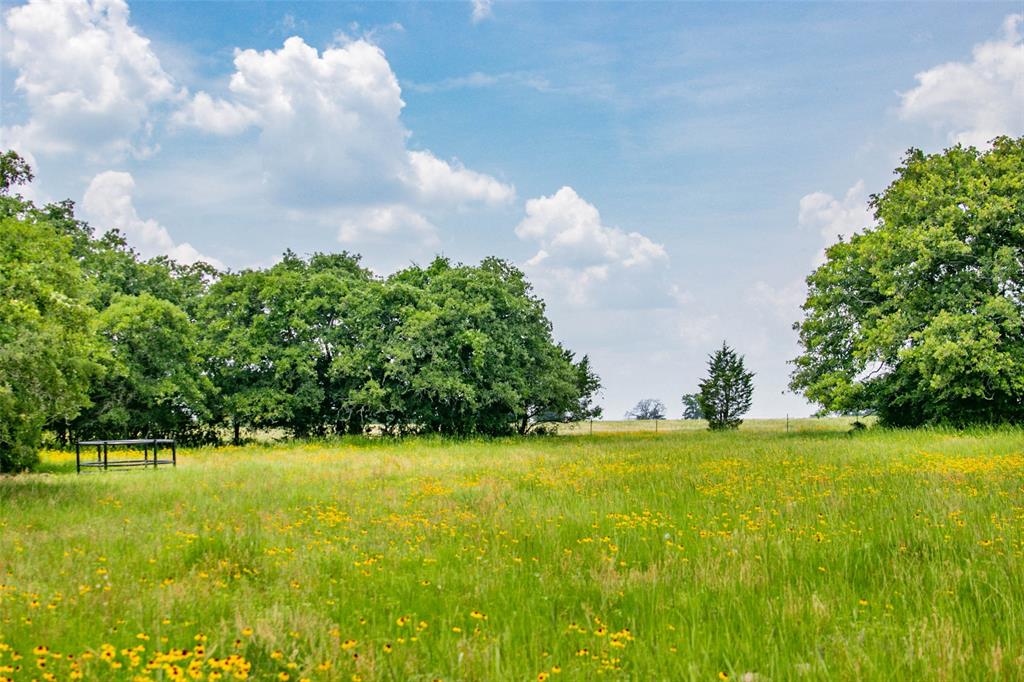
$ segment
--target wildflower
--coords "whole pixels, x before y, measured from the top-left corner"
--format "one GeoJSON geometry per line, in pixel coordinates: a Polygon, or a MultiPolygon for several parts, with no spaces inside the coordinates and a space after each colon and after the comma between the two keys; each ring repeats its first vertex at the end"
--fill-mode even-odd
{"type": "Polygon", "coordinates": [[[393,651],[393,647],[390,643],[386,643],[383,647],[383,649],[384,653],[389,654],[393,651]]]}
{"type": "Polygon", "coordinates": [[[250,627],[245,627],[242,631],[242,635],[246,637],[250,637],[253,633],[253,629],[250,627]]]}
{"type": "Polygon", "coordinates": [[[548,679],[549,675],[547,672],[542,672],[538,673],[537,678],[538,682],[544,682],[548,679]]]}

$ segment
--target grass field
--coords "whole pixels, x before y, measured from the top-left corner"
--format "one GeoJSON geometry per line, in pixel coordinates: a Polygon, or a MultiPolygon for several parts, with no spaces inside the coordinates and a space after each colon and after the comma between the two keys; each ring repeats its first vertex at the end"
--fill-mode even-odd
{"type": "Polygon", "coordinates": [[[1024,679],[1024,431],[846,433],[841,422],[785,433],[777,424],[729,434],[677,431],[452,443],[438,440],[366,441],[183,451],[176,470],[73,474],[73,457],[48,452],[45,473],[0,479],[0,678],[29,679],[486,680],[694,679],[703,680],[1024,679]]]}

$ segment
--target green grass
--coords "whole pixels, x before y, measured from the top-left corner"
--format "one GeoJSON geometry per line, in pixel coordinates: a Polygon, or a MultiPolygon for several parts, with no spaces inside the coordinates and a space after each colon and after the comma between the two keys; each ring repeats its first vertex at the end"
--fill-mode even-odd
{"type": "Polygon", "coordinates": [[[691,431],[459,442],[423,439],[223,448],[180,452],[177,470],[73,474],[73,457],[48,452],[46,473],[0,479],[0,677],[41,680],[44,668],[63,681],[77,667],[88,680],[174,679],[172,665],[205,678],[225,666],[224,678],[344,680],[488,680],[695,679],[771,680],[1024,679],[1024,430],[869,432],[847,435],[841,422],[819,430],[763,428],[724,434],[691,431]]]}

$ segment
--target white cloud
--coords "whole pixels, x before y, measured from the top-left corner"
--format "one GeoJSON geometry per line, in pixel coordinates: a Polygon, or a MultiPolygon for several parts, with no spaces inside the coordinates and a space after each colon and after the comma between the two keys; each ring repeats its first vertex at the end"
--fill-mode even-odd
{"type": "Polygon", "coordinates": [[[471,17],[473,23],[478,23],[493,16],[493,0],[471,0],[472,8],[472,13],[471,17]]]}
{"type": "Polygon", "coordinates": [[[391,240],[397,237],[411,237],[426,245],[437,245],[437,227],[423,216],[403,206],[394,206],[374,207],[357,212],[355,215],[342,219],[338,235],[339,242],[346,243],[365,241],[369,239],[384,239],[391,240]]]}
{"type": "Polygon", "coordinates": [[[82,204],[82,213],[86,220],[101,230],[118,229],[124,234],[129,244],[139,251],[140,255],[145,258],[165,255],[181,263],[188,264],[203,260],[221,269],[224,265],[216,259],[203,255],[189,243],[176,244],[166,229],[153,219],[144,220],[139,216],[133,202],[134,179],[128,172],[107,171],[94,176],[85,193],[82,204]]]}
{"type": "Polygon", "coordinates": [[[747,302],[783,322],[791,323],[799,319],[801,315],[801,307],[806,297],[806,286],[802,278],[779,287],[775,286],[759,279],[747,292],[747,302]]]}
{"type": "Polygon", "coordinates": [[[257,114],[246,107],[221,100],[214,100],[208,93],[200,91],[178,111],[171,118],[176,125],[196,127],[211,133],[221,135],[232,135],[240,133],[255,123],[257,114]]]}
{"type": "Polygon", "coordinates": [[[1013,14],[1004,19],[1002,37],[974,46],[971,62],[948,62],[916,74],[918,86],[900,95],[902,99],[899,114],[906,120],[925,122],[938,129],[947,131],[950,141],[982,147],[998,135],[1019,135],[1024,133],[1024,44],[1020,31],[1024,14],[1013,14]]]}
{"type": "Polygon", "coordinates": [[[498,205],[514,199],[514,188],[491,177],[439,159],[430,152],[407,150],[408,131],[399,118],[404,105],[399,84],[382,49],[364,39],[347,40],[320,53],[298,37],[290,37],[279,50],[236,50],[228,99],[216,99],[201,91],[175,117],[176,122],[221,135],[236,134],[251,126],[257,127],[266,183],[279,202],[296,207],[351,205],[374,206],[407,203],[426,209],[454,208],[469,204],[498,205]]]}
{"type": "Polygon", "coordinates": [[[800,199],[798,220],[801,228],[818,230],[824,243],[822,249],[816,256],[816,264],[824,263],[824,248],[833,244],[841,237],[849,239],[855,232],[859,232],[875,223],[868,202],[863,180],[854,184],[847,192],[841,201],[830,194],[822,192],[816,192],[806,195],[800,199]]]}
{"type": "Polygon", "coordinates": [[[29,111],[28,122],[2,129],[5,144],[36,153],[59,153],[86,150],[94,156],[147,155],[154,149],[146,146],[152,131],[150,117],[153,108],[181,97],[146,40],[128,23],[129,11],[123,0],[34,0],[9,10],[5,14],[4,61],[16,71],[15,89],[24,95],[29,111]]]}
{"type": "Polygon", "coordinates": [[[560,290],[569,302],[577,304],[595,302],[600,298],[595,290],[602,284],[601,293],[610,298],[621,298],[625,294],[660,305],[678,292],[662,280],[664,271],[668,256],[663,246],[636,232],[626,232],[618,228],[604,225],[597,208],[583,199],[571,187],[565,186],[552,195],[532,199],[526,202],[526,216],[514,230],[519,239],[537,242],[540,248],[525,266],[550,288],[560,290]]]}
{"type": "Polygon", "coordinates": [[[429,203],[439,202],[447,204],[458,204],[469,201],[493,205],[506,204],[515,199],[514,187],[499,182],[490,176],[467,169],[460,163],[450,164],[436,157],[428,151],[414,151],[409,153],[411,175],[405,177],[409,185],[414,188],[422,201],[429,203]]]}

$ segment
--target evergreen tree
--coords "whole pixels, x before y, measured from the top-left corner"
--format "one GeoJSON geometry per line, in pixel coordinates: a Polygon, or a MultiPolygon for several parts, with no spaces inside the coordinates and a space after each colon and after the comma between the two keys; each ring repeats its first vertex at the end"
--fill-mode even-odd
{"type": "Polygon", "coordinates": [[[752,398],[754,373],[746,371],[743,358],[723,342],[722,347],[709,357],[707,378],[700,382],[699,406],[704,416],[709,421],[709,429],[714,430],[737,429],[742,422],[741,416],[750,409],[752,398]]]}

